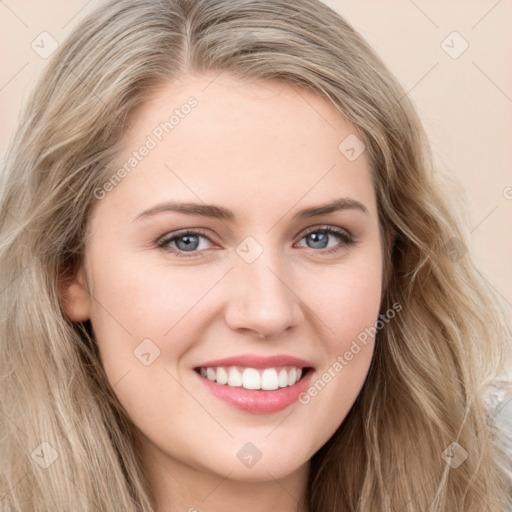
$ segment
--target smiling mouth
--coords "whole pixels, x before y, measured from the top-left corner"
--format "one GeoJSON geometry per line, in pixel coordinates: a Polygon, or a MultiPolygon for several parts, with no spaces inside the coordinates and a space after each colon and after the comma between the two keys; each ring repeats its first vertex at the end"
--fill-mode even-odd
{"type": "Polygon", "coordinates": [[[234,366],[220,366],[218,367],[198,367],[194,369],[198,374],[212,382],[224,386],[239,388],[243,388],[247,390],[260,390],[271,391],[292,386],[304,378],[312,368],[308,367],[285,366],[264,368],[257,368],[234,366]]]}

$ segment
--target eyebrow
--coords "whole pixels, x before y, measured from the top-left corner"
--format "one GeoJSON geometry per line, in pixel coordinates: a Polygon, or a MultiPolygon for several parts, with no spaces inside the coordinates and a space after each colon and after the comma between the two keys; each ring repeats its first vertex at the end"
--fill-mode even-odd
{"type": "MultiPolygon", "coordinates": [[[[138,214],[132,221],[133,222],[140,219],[150,217],[165,212],[176,212],[185,214],[215,218],[228,221],[235,221],[235,214],[229,209],[217,205],[186,202],[181,203],[175,202],[164,202],[148,209],[138,214]]],[[[302,209],[293,216],[293,220],[299,220],[327,214],[342,210],[358,210],[366,214],[369,213],[367,208],[360,202],[351,198],[340,198],[331,202],[317,206],[302,209]]]]}

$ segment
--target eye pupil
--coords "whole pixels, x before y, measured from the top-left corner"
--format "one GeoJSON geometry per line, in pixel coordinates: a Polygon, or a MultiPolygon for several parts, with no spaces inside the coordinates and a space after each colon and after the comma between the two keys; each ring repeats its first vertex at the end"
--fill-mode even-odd
{"type": "Polygon", "coordinates": [[[329,234],[320,232],[321,233],[315,232],[314,233],[310,233],[309,236],[312,240],[314,244],[320,243],[321,247],[316,246],[313,248],[323,248],[326,246],[321,244],[329,242],[328,241],[328,235],[329,234]]]}
{"type": "Polygon", "coordinates": [[[176,239],[176,243],[179,249],[181,250],[186,249],[184,250],[191,249],[195,249],[197,248],[198,238],[197,236],[189,235],[185,235],[176,239]],[[180,243],[180,242],[184,241],[184,243],[183,247],[179,247],[180,243]]]}

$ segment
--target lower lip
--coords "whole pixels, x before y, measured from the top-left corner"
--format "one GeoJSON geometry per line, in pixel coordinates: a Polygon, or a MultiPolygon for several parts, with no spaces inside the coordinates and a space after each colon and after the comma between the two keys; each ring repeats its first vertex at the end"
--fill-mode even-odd
{"type": "Polygon", "coordinates": [[[306,375],[293,385],[275,390],[248,390],[242,387],[234,387],[227,385],[220,385],[194,372],[205,386],[212,394],[239,409],[255,414],[271,414],[282,410],[288,407],[297,401],[299,395],[307,389],[312,378],[313,370],[311,367],[307,372],[306,375]]]}

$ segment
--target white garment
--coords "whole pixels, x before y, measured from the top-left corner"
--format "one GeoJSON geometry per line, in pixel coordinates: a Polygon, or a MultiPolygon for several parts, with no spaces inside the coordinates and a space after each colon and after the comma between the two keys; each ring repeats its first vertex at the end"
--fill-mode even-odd
{"type": "MultiPolygon", "coordinates": [[[[506,376],[495,380],[486,393],[486,402],[489,410],[490,418],[490,424],[496,443],[505,457],[505,462],[508,473],[508,477],[512,486],[512,382],[506,376]]],[[[512,506],[512,496],[509,497],[512,506]]],[[[508,512],[512,512],[511,507],[508,512]]]]}

